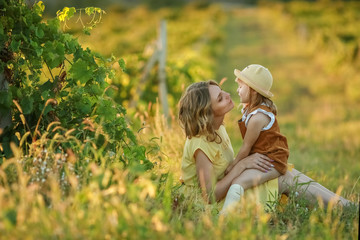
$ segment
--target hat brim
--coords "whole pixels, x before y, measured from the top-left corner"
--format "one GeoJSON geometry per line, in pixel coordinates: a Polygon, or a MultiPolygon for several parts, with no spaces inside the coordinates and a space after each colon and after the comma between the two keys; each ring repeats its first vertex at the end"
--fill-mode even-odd
{"type": "Polygon", "coordinates": [[[260,94],[265,97],[270,98],[274,96],[270,91],[266,91],[262,89],[256,85],[251,82],[240,70],[236,69],[234,69],[234,75],[242,81],[246,83],[249,86],[260,94]]]}

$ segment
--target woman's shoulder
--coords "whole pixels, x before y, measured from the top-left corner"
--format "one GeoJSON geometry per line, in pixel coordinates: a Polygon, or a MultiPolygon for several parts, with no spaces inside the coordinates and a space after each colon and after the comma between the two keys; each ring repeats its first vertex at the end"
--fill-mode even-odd
{"type": "Polygon", "coordinates": [[[219,128],[219,131],[224,132],[226,132],[226,128],[224,124],[221,124],[219,128]]]}
{"type": "MultiPolygon", "coordinates": [[[[215,141],[209,141],[206,135],[202,135],[198,136],[194,136],[186,139],[186,145],[191,146],[202,146],[204,147],[212,145],[218,145],[217,143],[219,142],[215,141]]],[[[228,135],[225,127],[223,123],[216,132],[217,132],[221,139],[226,138],[228,138],[228,135]]]]}
{"type": "Polygon", "coordinates": [[[218,132],[220,136],[220,137],[225,136],[227,137],[228,135],[226,128],[224,124],[222,124],[218,130],[218,132]]]}
{"type": "Polygon", "coordinates": [[[192,137],[191,139],[187,138],[184,148],[184,153],[190,159],[192,159],[194,155],[197,150],[201,150],[205,155],[207,155],[210,160],[211,160],[215,157],[216,152],[220,145],[213,142],[208,142],[205,136],[200,136],[202,137],[192,137]]]}
{"type": "Polygon", "coordinates": [[[186,139],[185,146],[186,147],[190,149],[196,148],[198,146],[206,146],[208,141],[207,141],[205,136],[194,136],[190,138],[188,138],[186,139]]]}

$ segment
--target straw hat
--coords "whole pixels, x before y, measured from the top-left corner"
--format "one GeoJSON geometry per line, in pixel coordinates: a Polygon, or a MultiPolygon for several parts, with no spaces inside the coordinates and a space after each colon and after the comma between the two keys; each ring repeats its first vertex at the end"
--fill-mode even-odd
{"type": "Polygon", "coordinates": [[[268,69],[258,64],[251,64],[243,69],[242,71],[235,69],[234,72],[235,76],[248,85],[260,94],[268,98],[274,97],[273,96],[273,95],[270,91],[273,81],[272,75],[268,69]]]}

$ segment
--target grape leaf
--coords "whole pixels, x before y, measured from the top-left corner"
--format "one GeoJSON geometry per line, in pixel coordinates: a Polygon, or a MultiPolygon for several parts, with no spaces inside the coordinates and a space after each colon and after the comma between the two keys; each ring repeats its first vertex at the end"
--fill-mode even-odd
{"type": "Polygon", "coordinates": [[[92,70],[87,62],[81,59],[78,59],[72,66],[70,70],[69,71],[72,76],[75,80],[75,81],[79,81],[83,84],[90,80],[92,76],[92,70]]]}
{"type": "Polygon", "coordinates": [[[34,100],[30,97],[26,96],[28,97],[23,98],[20,103],[23,113],[24,114],[28,114],[32,112],[33,110],[33,104],[34,100]]]}
{"type": "Polygon", "coordinates": [[[126,68],[124,59],[122,57],[118,62],[119,65],[123,72],[125,72],[126,68]]]}

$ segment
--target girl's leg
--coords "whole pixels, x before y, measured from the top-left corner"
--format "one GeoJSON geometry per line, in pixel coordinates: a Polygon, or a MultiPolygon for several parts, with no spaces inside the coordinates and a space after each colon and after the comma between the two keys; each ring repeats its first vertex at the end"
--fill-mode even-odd
{"type": "Polygon", "coordinates": [[[279,176],[279,193],[289,194],[291,190],[294,190],[297,186],[297,190],[305,194],[306,198],[311,201],[316,201],[319,196],[326,207],[332,199],[339,202],[343,206],[348,204],[351,202],[344,198],[335,194],[335,193],[331,191],[295,169],[294,168],[291,172],[287,170],[286,174],[279,176]]]}
{"type": "Polygon", "coordinates": [[[280,176],[280,174],[276,169],[272,169],[266,173],[260,171],[255,169],[246,169],[241,175],[234,179],[227,193],[223,207],[220,214],[226,214],[229,209],[236,203],[240,201],[241,198],[244,193],[244,190],[257,186],[266,182],[267,181],[274,179],[280,176]]]}
{"type": "Polygon", "coordinates": [[[248,169],[246,170],[239,176],[233,180],[232,184],[237,184],[241,185],[244,189],[245,190],[255,187],[264,183],[268,181],[276,178],[280,176],[280,174],[276,169],[272,168],[272,169],[265,173],[259,170],[255,169],[248,169]]]}

